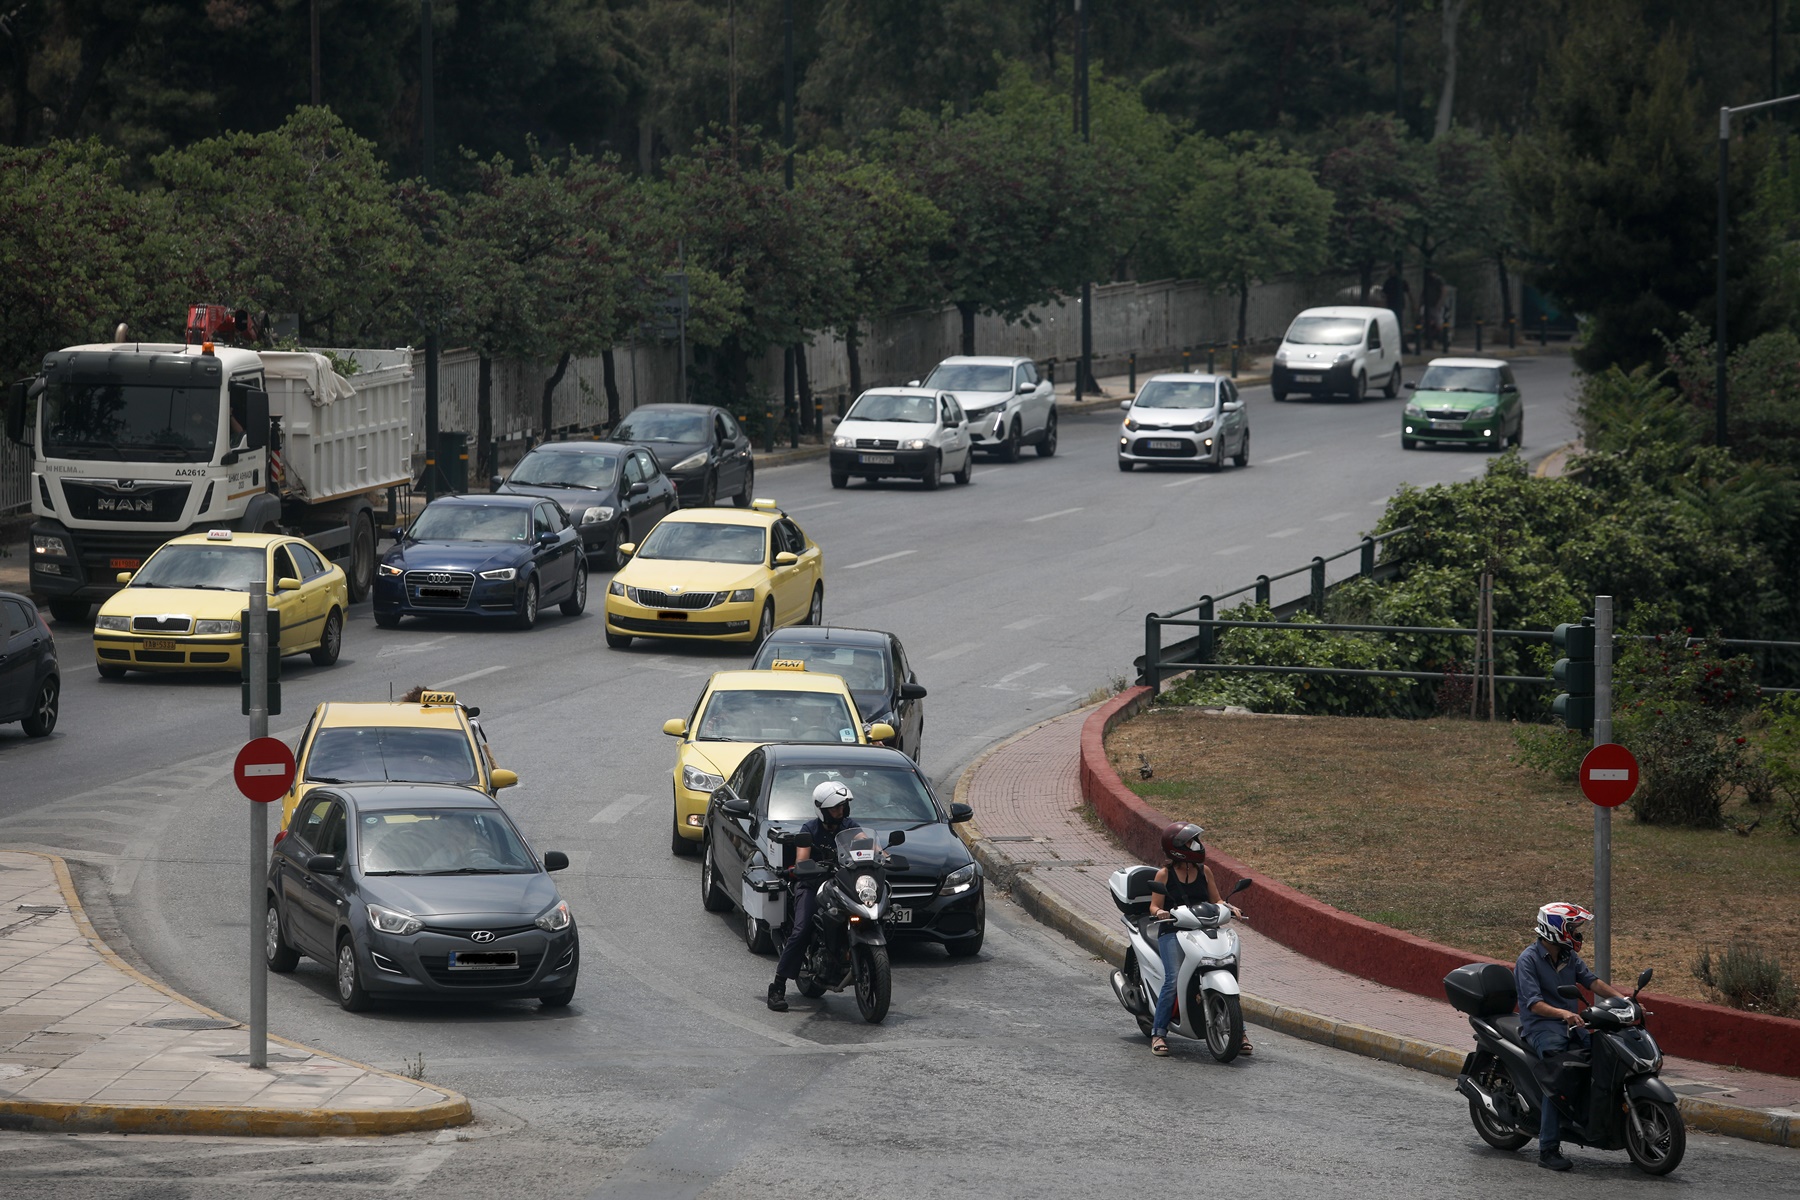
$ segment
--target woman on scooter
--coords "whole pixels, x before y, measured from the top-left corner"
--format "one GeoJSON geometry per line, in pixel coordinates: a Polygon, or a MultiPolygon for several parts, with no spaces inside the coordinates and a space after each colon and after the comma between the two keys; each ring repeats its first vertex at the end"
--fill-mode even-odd
{"type": "MultiPolygon", "coordinates": [[[[1224,905],[1235,916],[1242,916],[1237,907],[1225,904],[1209,868],[1205,864],[1205,848],[1201,840],[1204,830],[1193,823],[1175,822],[1165,826],[1160,841],[1168,863],[1154,877],[1161,890],[1152,892],[1148,917],[1154,920],[1169,918],[1177,907],[1208,902],[1224,905]]],[[[1175,1004],[1176,979],[1180,957],[1176,931],[1172,923],[1162,928],[1157,942],[1163,967],[1163,981],[1154,1014],[1151,1036],[1151,1052],[1158,1057],[1169,1055],[1166,1034],[1175,1004]]],[[[1240,1054],[1253,1054],[1253,1047],[1246,1031],[1240,1054]]]]}

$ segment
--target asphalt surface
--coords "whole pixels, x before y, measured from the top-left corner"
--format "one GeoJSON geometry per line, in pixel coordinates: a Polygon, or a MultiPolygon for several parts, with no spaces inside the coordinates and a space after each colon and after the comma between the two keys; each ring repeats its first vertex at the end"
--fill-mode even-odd
{"type": "MultiPolygon", "coordinates": [[[[290,1038],[464,1091],[479,1115],[472,1129],[367,1142],[9,1136],[0,1140],[0,1180],[8,1197],[222,1196],[247,1189],[580,1197],[792,1196],[798,1187],[859,1196],[1081,1196],[1203,1177],[1207,1190],[1251,1194],[1456,1196],[1618,1194],[1652,1185],[1618,1155],[1576,1151],[1580,1185],[1484,1147],[1447,1082],[1258,1030],[1255,1059],[1221,1067],[1190,1043],[1155,1061],[1105,984],[1105,967],[995,897],[983,955],[954,963],[933,947],[896,950],[893,1011],[883,1026],[865,1026],[846,993],[772,1015],[761,1004],[773,961],[748,954],[734,922],[700,911],[697,862],[667,853],[673,743],[658,735],[663,719],[687,713],[709,671],[743,665],[741,654],[646,644],[611,652],[601,640],[598,575],[587,616],[546,615],[534,632],[414,624],[378,631],[364,603],[353,610],[339,665],[323,670],[288,659],[274,732],[291,740],[321,699],[382,699],[418,683],[451,688],[478,706],[499,760],[524,781],[502,797],[539,850],[564,849],[573,867],[557,878],[580,923],[584,970],[575,1004],[555,1013],[531,1003],[339,1010],[322,966],[270,979],[270,1028],[290,1038]]],[[[923,765],[942,787],[994,740],[1068,708],[1125,673],[1141,645],[1143,616],[1352,545],[1398,486],[1470,479],[1491,456],[1467,450],[1401,451],[1397,401],[1278,404],[1251,388],[1252,466],[1239,471],[1115,470],[1116,413],[1064,415],[1057,457],[977,466],[974,484],[927,493],[900,482],[832,491],[823,461],[759,471],[759,492],[778,500],[825,550],[828,621],[896,630],[928,689],[923,765]]],[[[228,774],[244,730],[234,679],[96,678],[87,635],[57,626],[66,679],[60,730],[40,743],[0,727],[0,843],[67,855],[94,918],[121,951],[205,1005],[247,1015],[248,820],[228,774]]],[[[1800,1153],[1696,1135],[1672,1186],[1718,1195],[1800,1195],[1800,1153]]],[[[1568,360],[1555,357],[1518,364],[1529,406],[1528,459],[1570,439],[1568,360]]]]}

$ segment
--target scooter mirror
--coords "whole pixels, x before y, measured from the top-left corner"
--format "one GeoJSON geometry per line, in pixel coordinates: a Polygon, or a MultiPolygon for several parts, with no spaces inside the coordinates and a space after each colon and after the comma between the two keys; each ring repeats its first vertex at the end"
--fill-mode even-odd
{"type": "Polygon", "coordinates": [[[1229,894],[1234,895],[1248,888],[1252,885],[1252,879],[1246,877],[1240,879],[1229,894]]]}
{"type": "Polygon", "coordinates": [[[1647,985],[1653,975],[1653,968],[1646,968],[1640,974],[1637,981],[1637,989],[1640,990],[1647,985]]]}
{"type": "Polygon", "coordinates": [[[1560,985],[1557,990],[1559,996],[1566,999],[1578,1000],[1582,997],[1579,988],[1573,985],[1560,985]]]}

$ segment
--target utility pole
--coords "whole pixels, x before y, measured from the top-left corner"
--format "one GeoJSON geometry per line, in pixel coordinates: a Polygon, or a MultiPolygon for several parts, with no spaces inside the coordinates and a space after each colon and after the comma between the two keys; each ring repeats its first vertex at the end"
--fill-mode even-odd
{"type": "MultiPolygon", "coordinates": [[[[425,353],[425,459],[424,482],[428,503],[436,498],[438,483],[437,453],[439,436],[439,396],[438,389],[439,325],[434,311],[426,336],[425,353]]],[[[434,123],[434,69],[432,0],[421,0],[421,86],[422,176],[428,187],[433,181],[435,152],[434,123]]]]}
{"type": "MultiPolygon", "coordinates": [[[[1089,6],[1086,0],[1074,0],[1077,20],[1077,77],[1076,116],[1077,128],[1084,144],[1090,143],[1088,30],[1089,6]]],[[[1098,391],[1094,384],[1092,364],[1092,302],[1091,281],[1084,280],[1081,291],[1081,320],[1080,324],[1081,354],[1075,385],[1075,398],[1079,401],[1086,390],[1098,391]]]]}
{"type": "Polygon", "coordinates": [[[322,105],[321,62],[319,0],[310,0],[311,100],[311,104],[316,107],[322,105]]]}
{"type": "MultiPolygon", "coordinates": [[[[267,1067],[267,960],[265,954],[266,918],[259,919],[267,908],[268,804],[252,802],[250,829],[250,932],[251,972],[248,1065],[259,1070],[267,1067]]],[[[250,742],[268,736],[268,553],[259,551],[254,557],[256,562],[248,598],[248,625],[242,653],[248,655],[248,733],[250,742]]]]}
{"type": "MultiPolygon", "coordinates": [[[[794,184],[795,104],[793,37],[793,0],[783,0],[784,70],[784,128],[783,139],[785,151],[784,177],[786,190],[792,192],[794,184]]],[[[784,358],[784,396],[791,449],[798,447],[797,377],[798,359],[802,349],[797,343],[786,347],[784,358]]]]}
{"type": "MultiPolygon", "coordinates": [[[[1598,747],[1612,742],[1612,678],[1614,651],[1613,636],[1613,597],[1596,595],[1594,615],[1594,717],[1592,745],[1598,747]]],[[[1595,873],[1594,886],[1595,920],[1594,970],[1603,978],[1610,978],[1611,888],[1611,807],[1595,805],[1594,845],[1595,873]]]]}

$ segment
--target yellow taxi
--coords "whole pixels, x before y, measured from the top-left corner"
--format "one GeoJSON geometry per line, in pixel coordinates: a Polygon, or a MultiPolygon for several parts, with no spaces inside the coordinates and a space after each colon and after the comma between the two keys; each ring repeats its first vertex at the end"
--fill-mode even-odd
{"type": "Polygon", "coordinates": [[[821,551],[773,501],[757,498],[747,510],[700,508],[673,512],[664,517],[639,544],[618,547],[630,560],[612,577],[605,600],[605,636],[609,647],[624,648],[636,637],[692,638],[757,644],[776,628],[797,623],[821,624],[823,613],[823,560],[821,551]]]}
{"type": "Polygon", "coordinates": [[[461,705],[453,692],[423,691],[416,702],[325,702],[316,707],[297,743],[295,782],[283,799],[281,826],[284,830],[300,800],[314,787],[331,784],[376,782],[451,783],[477,788],[491,795],[518,782],[515,772],[495,767],[493,754],[476,718],[481,710],[461,705]]]}
{"type": "Polygon", "coordinates": [[[681,856],[694,853],[702,839],[706,812],[711,795],[754,747],[771,742],[866,744],[893,738],[893,729],[884,722],[865,727],[843,678],[834,674],[807,671],[803,662],[777,660],[772,669],[717,672],[709,679],[688,719],[673,718],[662,725],[664,734],[681,739],[672,780],[674,800],[671,851],[681,856]]]}
{"type": "Polygon", "coordinates": [[[129,670],[152,671],[184,670],[237,671],[240,663],[240,615],[248,608],[251,585],[259,569],[266,584],[269,609],[280,613],[282,655],[309,653],[315,665],[328,666],[338,661],[348,600],[346,574],[302,539],[281,535],[213,530],[177,537],[163,544],[135,571],[116,576],[124,586],[101,604],[93,633],[97,670],[103,678],[121,678],[129,670]]]}

